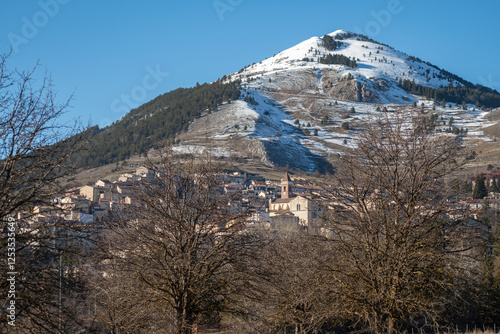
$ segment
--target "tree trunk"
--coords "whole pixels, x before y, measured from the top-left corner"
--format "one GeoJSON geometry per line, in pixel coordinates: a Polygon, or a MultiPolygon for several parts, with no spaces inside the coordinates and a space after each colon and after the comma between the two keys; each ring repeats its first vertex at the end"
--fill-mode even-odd
{"type": "Polygon", "coordinates": [[[188,326],[187,321],[186,311],[184,307],[182,310],[176,310],[176,334],[191,334],[191,328],[188,326]]]}
{"type": "Polygon", "coordinates": [[[390,316],[388,319],[387,328],[387,332],[388,334],[392,334],[394,331],[394,318],[390,316]]]}

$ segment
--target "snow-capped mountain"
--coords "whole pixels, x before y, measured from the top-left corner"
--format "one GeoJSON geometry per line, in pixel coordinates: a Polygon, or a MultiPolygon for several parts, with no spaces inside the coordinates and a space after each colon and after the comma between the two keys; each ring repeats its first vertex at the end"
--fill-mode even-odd
{"type": "Polygon", "coordinates": [[[322,171],[331,168],[326,158],[339,154],[345,146],[354,145],[353,140],[362,124],[379,115],[381,110],[412,109],[417,105],[424,113],[437,114],[438,124],[437,131],[458,131],[469,136],[486,140],[481,130],[485,125],[491,125],[485,118],[487,112],[475,104],[442,103],[409,93],[408,87],[442,89],[446,87],[475,86],[461,78],[433,65],[362,36],[343,30],[338,30],[322,37],[313,37],[258,63],[253,64],[222,78],[224,82],[241,81],[242,95],[240,100],[221,106],[217,112],[204,115],[191,124],[188,132],[179,136],[181,143],[176,150],[184,151],[207,146],[207,141],[220,155],[232,155],[256,158],[271,164],[309,171],[318,170],[322,171]]]}
{"type": "Polygon", "coordinates": [[[287,80],[279,75],[284,73],[296,75],[313,69],[317,74],[317,84],[314,91],[338,98],[339,93],[347,99],[362,102],[391,103],[404,103],[413,102],[413,98],[398,86],[398,81],[407,79],[420,85],[436,88],[460,84],[459,82],[437,67],[389,47],[370,40],[366,37],[354,34],[344,30],[338,30],[327,35],[331,37],[341,45],[334,50],[328,50],[325,46],[324,38],[313,37],[270,58],[245,68],[238,73],[230,75],[231,80],[239,79],[245,82],[263,76],[271,78],[269,82],[262,82],[258,84],[269,90],[292,88],[296,86],[296,80],[287,80]],[[355,68],[343,65],[319,63],[320,59],[330,54],[341,55],[357,61],[355,68]],[[349,91],[342,91],[342,88],[348,88],[349,84],[338,84],[347,80],[351,75],[360,87],[355,91],[360,94],[351,96],[349,91]],[[283,79],[289,82],[290,86],[284,85],[283,79]],[[276,82],[271,81],[275,76],[276,82]]]}

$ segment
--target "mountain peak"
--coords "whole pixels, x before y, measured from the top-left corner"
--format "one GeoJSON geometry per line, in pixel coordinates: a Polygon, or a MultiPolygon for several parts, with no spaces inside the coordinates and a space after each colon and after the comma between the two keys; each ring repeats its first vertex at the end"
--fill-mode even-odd
{"type": "Polygon", "coordinates": [[[329,36],[334,37],[337,35],[346,34],[351,34],[353,33],[347,30],[341,29],[340,29],[338,30],[337,30],[328,34],[329,36]]]}
{"type": "MultiPolygon", "coordinates": [[[[344,29],[339,29],[321,37],[312,37],[275,55],[260,62],[247,66],[237,73],[230,75],[232,79],[255,86],[254,79],[266,77],[266,81],[261,84],[267,88],[278,89],[286,89],[274,83],[273,78],[279,73],[292,75],[297,78],[297,73],[308,73],[312,70],[316,73],[318,82],[316,84],[318,91],[328,90],[335,86],[337,92],[344,83],[339,83],[345,79],[354,78],[361,86],[362,96],[356,95],[355,100],[359,102],[412,104],[416,99],[402,89],[401,84],[405,81],[433,89],[439,89],[451,85],[464,84],[462,79],[431,64],[394,49],[390,46],[373,41],[367,36],[356,34],[344,29]],[[333,40],[325,40],[326,36],[330,36],[333,40]]],[[[343,94],[336,97],[349,100],[354,97],[353,93],[348,95],[343,94]]]]}

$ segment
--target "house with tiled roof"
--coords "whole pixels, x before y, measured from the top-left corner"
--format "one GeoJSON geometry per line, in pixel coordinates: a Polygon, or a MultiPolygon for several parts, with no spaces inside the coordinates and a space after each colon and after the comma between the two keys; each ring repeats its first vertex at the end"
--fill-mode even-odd
{"type": "MultiPolygon", "coordinates": [[[[482,174],[483,174],[484,179],[487,186],[491,186],[494,179],[495,181],[496,179],[497,183],[500,178],[500,171],[496,171],[494,172],[479,173],[482,174]]],[[[472,186],[474,187],[476,180],[479,175],[479,174],[477,174],[471,177],[472,186]]]]}
{"type": "Polygon", "coordinates": [[[103,180],[101,179],[95,182],[95,187],[105,188],[107,189],[111,189],[113,187],[113,183],[108,180],[103,180]]]}
{"type": "Polygon", "coordinates": [[[250,185],[248,189],[252,191],[254,191],[254,193],[258,193],[262,191],[266,191],[267,190],[267,186],[264,182],[257,180],[253,180],[250,185]]]}

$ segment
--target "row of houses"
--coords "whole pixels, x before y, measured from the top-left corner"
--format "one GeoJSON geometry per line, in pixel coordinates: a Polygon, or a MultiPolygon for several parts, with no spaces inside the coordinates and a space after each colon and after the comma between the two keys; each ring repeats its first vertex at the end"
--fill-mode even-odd
{"type": "MultiPolygon", "coordinates": [[[[266,180],[258,175],[235,172],[219,174],[224,182],[224,192],[228,194],[237,194],[236,199],[227,204],[232,212],[240,212],[244,210],[249,213],[247,220],[248,224],[275,230],[291,230],[310,229],[321,215],[322,203],[329,201],[323,188],[303,181],[299,182],[294,182],[287,171],[279,182],[266,180]]],[[[35,207],[33,219],[39,222],[46,221],[56,217],[71,221],[86,223],[94,222],[108,215],[110,211],[119,209],[126,205],[132,205],[140,202],[137,193],[139,187],[155,178],[154,171],[142,166],[133,173],[122,174],[116,182],[111,182],[107,180],[97,180],[94,184],[68,190],[63,197],[55,199],[56,205],[49,208],[35,207]]],[[[452,205],[474,214],[478,212],[487,202],[490,209],[496,213],[500,212],[500,198],[489,198],[485,200],[457,199],[452,205]]],[[[499,173],[490,175],[493,177],[499,173]]]]}
{"type": "Polygon", "coordinates": [[[153,172],[147,168],[141,167],[133,174],[124,174],[120,176],[119,180],[115,182],[111,182],[107,180],[97,180],[94,185],[90,185],[69,189],[65,193],[64,195],[53,199],[53,205],[36,206],[32,212],[28,214],[30,223],[40,223],[61,220],[83,223],[92,223],[97,221],[108,215],[111,210],[115,210],[123,207],[123,205],[128,205],[136,203],[139,199],[135,196],[137,187],[142,183],[151,180],[154,176],[153,172]]]}
{"type": "MultiPolygon", "coordinates": [[[[287,188],[283,188],[282,182],[268,181],[259,175],[236,172],[228,172],[219,174],[224,183],[223,191],[228,194],[236,194],[235,199],[227,205],[232,212],[239,212],[244,210],[249,213],[248,223],[268,228],[278,228],[285,225],[275,223],[289,216],[293,216],[293,225],[299,227],[309,226],[310,221],[316,217],[316,207],[313,203],[312,193],[320,193],[322,188],[302,182],[302,184],[293,184],[288,173],[284,176],[290,183],[287,188]],[[279,208],[272,204],[282,201],[282,196],[294,201],[285,207],[284,203],[279,208]]],[[[139,202],[138,189],[152,180],[155,176],[153,171],[142,166],[133,173],[122,174],[117,181],[113,182],[107,180],[99,179],[92,185],[88,185],[67,190],[63,196],[54,199],[54,205],[36,207],[31,215],[31,222],[45,222],[56,219],[86,223],[96,222],[106,216],[111,212],[122,208],[126,205],[132,205],[139,202]]]]}
{"type": "MultiPolygon", "coordinates": [[[[317,224],[317,220],[321,215],[323,204],[327,203],[331,206],[335,206],[340,209],[343,207],[342,203],[336,201],[330,196],[326,196],[325,192],[320,188],[313,186],[304,187],[296,186],[287,172],[281,181],[281,187],[280,196],[273,199],[269,199],[269,220],[271,229],[284,230],[311,229],[321,224],[317,224]],[[309,187],[312,191],[303,191],[309,187]]],[[[500,214],[500,194],[490,194],[486,199],[467,199],[455,198],[449,201],[451,212],[457,212],[457,217],[450,216],[451,219],[458,219],[464,223],[463,228],[475,229],[484,236],[496,227],[497,218],[500,214]],[[481,221],[485,213],[483,211],[485,205],[487,205],[491,223],[487,226],[481,221]]],[[[491,180],[500,178],[500,172],[485,174],[485,180],[491,180]]]]}
{"type": "MultiPolygon", "coordinates": [[[[486,186],[491,186],[493,181],[498,181],[500,178],[500,171],[496,171],[494,172],[490,172],[480,173],[481,175],[482,173],[484,178],[486,186]]],[[[476,181],[479,176],[479,174],[478,174],[475,175],[471,177],[472,186],[474,186],[476,181]]]]}

